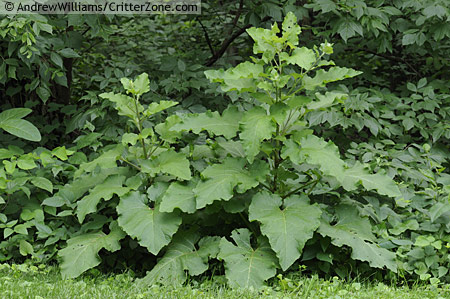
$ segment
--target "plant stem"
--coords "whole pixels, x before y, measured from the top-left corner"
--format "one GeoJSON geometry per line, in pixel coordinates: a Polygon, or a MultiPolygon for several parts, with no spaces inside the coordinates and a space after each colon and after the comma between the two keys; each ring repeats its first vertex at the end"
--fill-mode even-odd
{"type": "Polygon", "coordinates": [[[237,213],[240,215],[241,219],[245,222],[247,226],[252,232],[254,236],[257,236],[257,232],[256,232],[251,224],[248,220],[242,213],[242,212],[237,213]]]}
{"type": "Polygon", "coordinates": [[[303,189],[308,186],[312,184],[314,184],[313,188],[314,186],[315,188],[315,184],[317,184],[319,180],[317,178],[316,180],[310,181],[303,185],[299,187],[294,190],[283,196],[282,195],[282,199],[284,199],[296,193],[300,190],[303,189]]]}
{"type": "Polygon", "coordinates": [[[140,171],[142,171],[142,169],[138,166],[121,157],[122,158],[118,159],[126,163],[140,171]]]}
{"type": "Polygon", "coordinates": [[[135,109],[136,115],[137,125],[139,133],[139,138],[141,142],[145,159],[148,159],[148,155],[146,150],[144,138],[143,139],[141,135],[142,131],[142,127],[141,118],[139,117],[138,102],[138,98],[134,96],[133,95],[135,105],[135,109]]]}

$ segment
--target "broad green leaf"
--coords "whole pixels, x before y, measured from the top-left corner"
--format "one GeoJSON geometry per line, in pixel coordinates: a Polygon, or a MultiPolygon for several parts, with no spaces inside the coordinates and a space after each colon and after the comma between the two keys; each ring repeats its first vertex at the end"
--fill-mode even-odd
{"type": "Polygon", "coordinates": [[[351,258],[369,262],[370,266],[378,268],[386,267],[395,273],[397,271],[396,254],[386,249],[380,247],[376,244],[376,240],[371,230],[372,226],[367,218],[360,217],[356,208],[349,205],[341,205],[336,208],[336,213],[339,220],[335,225],[331,225],[323,221],[322,222],[318,230],[321,235],[330,237],[333,245],[340,247],[344,245],[351,247],[352,251],[351,258]]]}
{"type": "Polygon", "coordinates": [[[232,157],[245,158],[245,153],[244,151],[241,143],[237,141],[229,140],[231,141],[226,141],[226,140],[222,138],[223,139],[218,139],[218,145],[226,151],[226,153],[230,154],[232,157]]]}
{"type": "Polygon", "coordinates": [[[276,130],[276,126],[271,117],[263,108],[259,107],[255,107],[250,110],[246,112],[240,122],[242,131],[239,135],[243,142],[243,146],[246,153],[248,161],[252,164],[254,157],[259,153],[262,140],[270,139],[276,130]]]}
{"type": "Polygon", "coordinates": [[[147,73],[143,73],[137,77],[134,81],[133,83],[134,87],[133,93],[137,95],[141,95],[149,91],[150,91],[150,84],[149,80],[148,75],[147,73]]]}
{"type": "Polygon", "coordinates": [[[253,53],[256,54],[263,53],[263,59],[266,63],[273,59],[277,50],[274,41],[278,40],[277,34],[279,30],[276,25],[272,27],[272,30],[261,28],[250,28],[246,30],[250,36],[255,42],[253,48],[253,53]]]}
{"type": "Polygon", "coordinates": [[[41,135],[38,129],[31,123],[25,120],[21,119],[10,119],[0,122],[0,128],[17,137],[31,141],[39,142],[41,139],[41,135]]]}
{"type": "Polygon", "coordinates": [[[370,174],[368,170],[364,168],[364,165],[357,161],[354,166],[349,169],[345,169],[344,173],[339,177],[337,178],[344,188],[349,191],[356,189],[356,184],[361,183],[366,190],[376,190],[379,194],[386,195],[392,197],[396,197],[402,195],[396,184],[390,177],[385,174],[384,170],[380,171],[375,174],[370,174]]]}
{"type": "Polygon", "coordinates": [[[33,254],[34,252],[33,246],[28,242],[26,240],[22,239],[19,243],[19,251],[22,256],[26,256],[30,254],[33,254]]]}
{"type": "Polygon", "coordinates": [[[267,241],[261,238],[257,249],[253,249],[250,243],[250,231],[246,229],[238,229],[233,231],[231,236],[235,243],[229,242],[226,238],[222,238],[220,242],[220,251],[217,258],[225,261],[225,273],[230,286],[234,288],[248,288],[252,287],[256,289],[261,289],[264,285],[264,281],[272,277],[276,274],[276,269],[277,259],[274,253],[271,249],[267,241]]]}
{"type": "Polygon", "coordinates": [[[302,138],[299,145],[291,139],[287,140],[282,150],[282,159],[289,157],[292,162],[299,165],[305,162],[319,166],[319,168],[324,174],[333,176],[339,179],[344,173],[345,162],[340,157],[339,151],[336,145],[330,141],[328,142],[314,135],[310,135],[305,138],[302,138]]]}
{"type": "Polygon", "coordinates": [[[34,177],[30,180],[33,185],[39,188],[47,191],[51,193],[53,192],[53,186],[52,182],[47,179],[43,177],[34,177]]]}
{"type": "Polygon", "coordinates": [[[83,234],[72,238],[67,241],[68,246],[66,248],[59,250],[58,254],[61,259],[62,257],[61,272],[63,278],[75,278],[87,270],[100,264],[101,260],[98,254],[101,249],[105,249],[111,252],[116,251],[120,249],[120,244],[119,242],[126,234],[118,227],[115,221],[110,224],[110,233],[107,235],[101,231],[94,233],[83,234]]]}
{"type": "Polygon", "coordinates": [[[199,114],[191,114],[183,118],[181,122],[172,126],[171,130],[178,131],[191,131],[197,134],[204,130],[208,131],[208,133],[215,135],[222,135],[229,139],[233,138],[236,134],[239,127],[239,122],[242,116],[242,113],[238,111],[236,107],[230,107],[223,112],[222,116],[216,111],[213,112],[209,111],[199,114]]]}
{"type": "Polygon", "coordinates": [[[306,70],[309,70],[313,65],[316,61],[316,55],[314,51],[305,47],[300,47],[302,48],[296,48],[290,56],[285,57],[285,60],[290,64],[295,64],[306,70]]]}
{"type": "Polygon", "coordinates": [[[292,12],[288,12],[282,24],[283,36],[283,37],[291,47],[298,45],[298,36],[301,32],[301,28],[300,27],[297,23],[297,19],[294,13],[292,12]]]}
{"type": "Polygon", "coordinates": [[[62,69],[64,68],[63,64],[63,60],[62,60],[61,56],[54,52],[51,52],[50,56],[50,60],[57,66],[62,69]]]}
{"type": "Polygon", "coordinates": [[[0,160],[7,159],[8,159],[12,158],[15,154],[14,152],[9,150],[5,148],[0,148],[0,160]]]}
{"type": "Polygon", "coordinates": [[[161,101],[158,103],[154,102],[150,104],[146,110],[144,111],[144,115],[149,116],[153,115],[164,110],[165,110],[178,104],[178,102],[172,101],[161,101]]]}
{"type": "Polygon", "coordinates": [[[187,278],[187,272],[192,276],[196,276],[205,272],[209,267],[208,262],[209,258],[215,258],[219,250],[220,237],[204,237],[199,243],[200,235],[192,230],[190,231],[182,231],[177,233],[168,247],[163,257],[158,262],[154,268],[142,279],[137,283],[148,285],[153,285],[157,283],[161,283],[166,285],[171,284],[180,284],[185,282],[187,278]],[[196,249],[197,241],[199,249],[196,249]]]}
{"type": "Polygon", "coordinates": [[[69,158],[67,157],[71,155],[75,152],[66,149],[65,146],[61,146],[52,150],[51,154],[54,156],[55,156],[61,160],[65,161],[66,160],[69,158]]]}
{"type": "Polygon", "coordinates": [[[247,61],[225,71],[221,70],[211,70],[205,71],[206,77],[213,82],[220,82],[223,91],[227,92],[228,91],[236,90],[239,92],[249,91],[252,92],[256,91],[256,82],[257,82],[254,78],[258,78],[260,74],[264,72],[263,66],[261,65],[252,63],[247,61]]]}
{"type": "Polygon", "coordinates": [[[389,229],[389,232],[394,235],[399,235],[407,230],[418,230],[420,226],[416,219],[410,219],[405,222],[401,222],[396,224],[395,225],[392,229],[389,229]]]}
{"type": "Polygon", "coordinates": [[[143,106],[135,101],[132,97],[126,95],[120,94],[115,94],[111,92],[107,93],[103,93],[98,96],[109,100],[115,103],[115,107],[119,115],[127,116],[132,119],[136,122],[137,114],[143,112],[144,110],[143,106]]]}
{"type": "Polygon", "coordinates": [[[335,102],[337,100],[343,100],[343,98],[347,97],[347,95],[343,93],[333,92],[326,92],[325,95],[318,93],[315,94],[317,98],[320,101],[314,101],[308,104],[307,107],[308,109],[313,110],[326,108],[332,106],[335,102]]]}
{"type": "Polygon", "coordinates": [[[236,186],[238,192],[242,193],[258,185],[259,183],[257,179],[247,170],[244,168],[246,163],[244,159],[232,158],[226,158],[223,164],[216,164],[208,167],[201,173],[202,177],[206,179],[205,181],[200,181],[195,188],[194,191],[196,198],[197,209],[202,208],[212,203],[216,200],[228,200],[232,198],[233,194],[233,190],[236,186]]]}
{"type": "Polygon", "coordinates": [[[27,155],[20,156],[18,160],[17,158],[17,165],[20,169],[27,170],[33,169],[37,167],[36,163],[33,161],[35,161],[34,157],[30,154],[25,154],[27,155]]]}
{"type": "Polygon", "coordinates": [[[113,175],[124,175],[128,173],[127,168],[120,168],[116,167],[112,168],[107,168],[101,167],[96,171],[86,174],[84,174],[76,178],[70,183],[63,186],[55,195],[60,196],[66,199],[70,202],[74,202],[83,196],[86,192],[100,184],[103,183],[106,178],[113,175]]]}
{"type": "Polygon", "coordinates": [[[268,238],[272,248],[276,253],[280,261],[280,265],[285,272],[300,256],[307,240],[311,239],[315,230],[319,227],[320,223],[321,210],[318,206],[309,204],[309,198],[305,195],[299,196],[295,195],[285,199],[282,207],[282,199],[277,195],[266,192],[262,192],[254,196],[249,207],[249,221],[257,221],[261,223],[261,232],[268,238]]]}
{"type": "Polygon", "coordinates": [[[39,97],[43,102],[44,103],[46,103],[48,99],[49,99],[51,94],[49,89],[47,87],[43,86],[39,86],[36,90],[36,92],[39,97]]]}
{"type": "Polygon", "coordinates": [[[154,160],[147,160],[141,161],[141,167],[143,172],[152,174],[153,175],[160,172],[166,173],[177,177],[184,180],[188,180],[191,179],[190,163],[189,162],[184,154],[175,152],[173,149],[166,150],[168,151],[163,152],[157,156],[154,160]]]}
{"type": "Polygon", "coordinates": [[[172,127],[177,124],[181,121],[180,117],[177,115],[172,115],[168,117],[164,120],[166,121],[155,126],[155,131],[159,134],[161,139],[169,143],[173,143],[176,142],[176,139],[181,137],[181,133],[177,131],[172,130],[172,127]]]}
{"type": "Polygon", "coordinates": [[[445,213],[449,212],[450,210],[450,205],[448,201],[446,202],[438,202],[433,205],[427,212],[429,214],[430,218],[431,221],[433,222],[445,213]]]}
{"type": "Polygon", "coordinates": [[[13,108],[1,112],[0,115],[0,126],[2,122],[13,119],[20,119],[26,116],[32,112],[32,110],[28,108],[13,108]]]}
{"type": "Polygon", "coordinates": [[[84,221],[86,214],[97,212],[97,206],[101,199],[103,199],[106,201],[110,200],[115,193],[120,197],[127,193],[131,189],[127,187],[122,187],[125,180],[125,176],[116,175],[108,177],[103,183],[96,186],[91,190],[90,190],[89,194],[77,202],[77,216],[80,223],[84,221]]]}
{"type": "Polygon", "coordinates": [[[196,181],[190,181],[189,184],[183,184],[179,182],[173,182],[169,187],[162,198],[160,206],[160,212],[173,212],[174,209],[177,208],[186,213],[194,213],[196,210],[196,206],[195,195],[193,191],[196,184],[196,181]]]}
{"type": "Polygon", "coordinates": [[[327,83],[333,82],[345,79],[346,78],[350,78],[362,74],[362,72],[347,68],[339,67],[332,67],[326,71],[321,69],[317,71],[314,78],[307,76],[304,77],[303,82],[305,89],[309,90],[313,90],[319,87],[325,86],[326,82],[327,83]]]}
{"type": "Polygon", "coordinates": [[[139,244],[147,248],[152,254],[157,255],[159,251],[171,241],[173,235],[178,229],[181,223],[181,218],[176,212],[170,213],[164,213],[159,211],[159,207],[151,208],[145,203],[146,197],[145,195],[138,192],[133,192],[121,198],[119,205],[117,207],[117,211],[119,215],[118,222],[125,232],[133,238],[137,239],[139,244]]]}
{"type": "Polygon", "coordinates": [[[64,205],[68,205],[71,203],[68,200],[60,196],[56,195],[55,196],[49,197],[45,199],[42,203],[42,205],[44,205],[52,207],[61,207],[64,205]]]}
{"type": "Polygon", "coordinates": [[[97,167],[101,167],[102,169],[117,168],[117,161],[120,157],[123,151],[123,145],[116,145],[114,148],[103,153],[95,159],[89,162],[81,164],[78,170],[74,174],[74,178],[78,177],[84,173],[88,173],[94,171],[97,167]]]}
{"type": "Polygon", "coordinates": [[[363,29],[361,25],[359,23],[352,21],[348,18],[342,18],[342,20],[338,26],[337,31],[341,36],[346,43],[348,39],[354,36],[355,36],[357,32],[359,35],[363,36],[363,29]]]}
{"type": "Polygon", "coordinates": [[[74,51],[74,50],[70,48],[66,48],[59,51],[57,52],[62,56],[66,58],[80,58],[81,56],[74,51]]]}

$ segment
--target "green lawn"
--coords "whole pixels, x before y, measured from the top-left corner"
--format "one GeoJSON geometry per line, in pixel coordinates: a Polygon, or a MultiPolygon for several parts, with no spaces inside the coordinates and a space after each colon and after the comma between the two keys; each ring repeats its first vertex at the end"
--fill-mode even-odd
{"type": "Polygon", "coordinates": [[[244,290],[233,290],[226,287],[222,277],[218,277],[212,281],[207,281],[200,284],[194,281],[186,286],[182,287],[163,287],[159,286],[145,287],[135,285],[131,274],[122,274],[110,276],[87,274],[76,280],[62,280],[56,268],[39,269],[33,266],[19,265],[8,266],[0,264],[0,298],[30,298],[34,299],[45,298],[106,298],[110,299],[117,298],[209,298],[217,299],[226,298],[331,298],[335,299],[364,298],[400,298],[405,299],[450,298],[450,285],[442,286],[421,285],[410,288],[406,287],[393,287],[380,283],[372,285],[368,285],[355,282],[346,283],[339,279],[323,280],[315,277],[309,278],[301,278],[293,280],[275,280],[272,287],[260,291],[244,290]]]}

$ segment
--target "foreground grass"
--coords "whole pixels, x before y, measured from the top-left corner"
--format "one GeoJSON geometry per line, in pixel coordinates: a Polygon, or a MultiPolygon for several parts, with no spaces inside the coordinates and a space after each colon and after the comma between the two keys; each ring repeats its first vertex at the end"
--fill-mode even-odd
{"type": "Polygon", "coordinates": [[[133,276],[127,273],[112,276],[96,275],[87,275],[75,280],[62,280],[56,268],[39,269],[33,266],[19,265],[8,266],[0,264],[0,298],[30,298],[34,299],[49,298],[106,298],[110,299],[117,298],[196,298],[283,298],[331,298],[335,299],[362,298],[402,298],[402,299],[450,298],[450,286],[438,286],[425,285],[410,287],[393,287],[380,283],[373,285],[354,282],[348,283],[338,279],[328,280],[323,280],[316,277],[291,280],[287,279],[280,279],[275,282],[272,287],[258,291],[252,290],[234,290],[229,288],[224,284],[223,277],[219,277],[213,281],[207,281],[200,284],[194,281],[184,287],[170,287],[152,286],[148,287],[136,286],[133,276]]]}

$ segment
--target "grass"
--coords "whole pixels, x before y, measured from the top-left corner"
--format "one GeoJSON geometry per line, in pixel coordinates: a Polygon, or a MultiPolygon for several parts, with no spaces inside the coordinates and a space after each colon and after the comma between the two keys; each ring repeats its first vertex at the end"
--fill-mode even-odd
{"type": "Polygon", "coordinates": [[[273,286],[259,291],[253,290],[234,290],[225,286],[224,278],[220,276],[213,280],[208,280],[201,283],[194,281],[184,286],[174,287],[151,286],[147,287],[137,286],[132,275],[128,273],[107,276],[94,271],[75,280],[62,280],[56,267],[41,268],[25,265],[0,265],[0,298],[19,298],[44,299],[62,298],[66,299],[73,298],[105,298],[109,299],[120,298],[174,298],[178,299],[191,298],[212,298],[216,299],[229,298],[328,298],[336,299],[367,298],[383,299],[388,298],[416,299],[437,298],[450,298],[450,286],[416,285],[412,287],[399,287],[389,286],[382,283],[370,284],[365,284],[357,282],[345,282],[339,279],[325,280],[315,277],[291,279],[280,278],[274,281],[273,286]]]}

